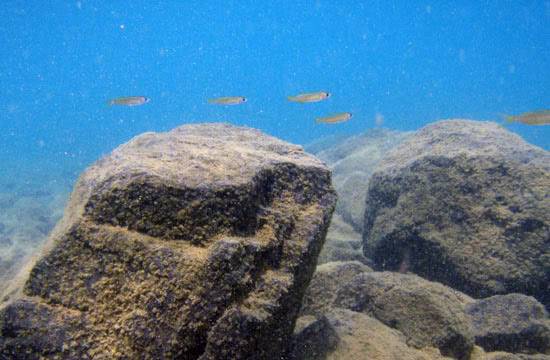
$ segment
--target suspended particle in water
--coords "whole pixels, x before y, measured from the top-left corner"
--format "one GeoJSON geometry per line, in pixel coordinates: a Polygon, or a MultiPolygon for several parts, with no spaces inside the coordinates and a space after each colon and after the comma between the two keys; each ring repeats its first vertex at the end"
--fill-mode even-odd
{"type": "Polygon", "coordinates": [[[384,122],[384,117],[381,113],[377,112],[375,115],[375,125],[378,127],[382,126],[384,122]]]}

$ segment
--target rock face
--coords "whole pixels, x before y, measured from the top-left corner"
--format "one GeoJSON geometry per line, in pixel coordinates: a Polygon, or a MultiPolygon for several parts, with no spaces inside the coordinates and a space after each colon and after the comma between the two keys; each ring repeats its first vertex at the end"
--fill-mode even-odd
{"type": "Polygon", "coordinates": [[[466,310],[471,317],[477,344],[481,346],[487,351],[505,351],[515,353],[545,353],[550,354],[550,321],[543,305],[531,297],[520,294],[509,294],[507,295],[498,295],[477,301],[467,305],[466,310]]]}
{"type": "Polygon", "coordinates": [[[332,262],[323,264],[318,266],[310,283],[303,300],[302,309],[302,314],[315,315],[320,316],[330,309],[333,305],[335,299],[339,289],[359,274],[373,271],[369,267],[357,261],[346,261],[342,262],[332,262]]]}
{"type": "Polygon", "coordinates": [[[385,325],[381,322],[365,314],[355,312],[343,309],[333,309],[327,316],[329,322],[334,328],[339,337],[339,341],[335,349],[331,352],[327,354],[326,359],[331,360],[352,359],[357,360],[380,360],[393,359],[428,360],[451,359],[441,355],[437,349],[432,348],[418,349],[408,346],[405,337],[400,332],[385,325]]]}
{"type": "Polygon", "coordinates": [[[381,161],[370,180],[366,202],[365,225],[363,236],[365,255],[373,259],[376,270],[409,270],[425,278],[443,283],[477,298],[506,293],[517,292],[534,296],[546,305],[550,304],[550,153],[531,145],[494,123],[459,120],[449,120],[428,125],[396,147],[381,161]]]}
{"type": "Polygon", "coordinates": [[[390,272],[372,272],[359,274],[338,290],[334,304],[337,307],[345,308],[357,312],[363,312],[398,330],[406,336],[407,343],[418,348],[431,347],[438,348],[443,355],[450,356],[460,359],[467,359],[474,345],[473,334],[470,328],[469,320],[464,312],[464,305],[471,300],[459,293],[445,286],[425,280],[417,276],[390,272]]]}
{"type": "Polygon", "coordinates": [[[273,359],[279,357],[292,333],[303,295],[312,275],[336,201],[328,169],[319,161],[303,152],[301,148],[283,142],[254,130],[221,124],[185,125],[166,133],[147,133],[135,138],[89,168],[78,181],[64,216],[49,240],[47,249],[24,280],[23,290],[10,292],[0,310],[0,358],[12,358],[17,354],[26,354],[30,358],[88,358],[273,359]]]}

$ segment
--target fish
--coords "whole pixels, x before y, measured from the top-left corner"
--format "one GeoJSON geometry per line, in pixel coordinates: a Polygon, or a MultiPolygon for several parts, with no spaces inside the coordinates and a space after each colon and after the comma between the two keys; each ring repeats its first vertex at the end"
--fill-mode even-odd
{"type": "Polygon", "coordinates": [[[343,112],[345,113],[340,113],[325,117],[320,117],[316,119],[316,123],[339,123],[344,122],[348,120],[352,117],[352,114],[348,112],[343,112]]]}
{"type": "Polygon", "coordinates": [[[310,93],[306,93],[293,96],[288,96],[287,99],[292,102],[305,103],[318,102],[327,99],[331,94],[327,92],[321,91],[320,92],[310,93]]]}
{"type": "Polygon", "coordinates": [[[127,97],[121,97],[113,99],[108,102],[109,105],[136,106],[142,105],[149,102],[150,98],[143,96],[131,96],[127,97]]]}
{"type": "Polygon", "coordinates": [[[550,110],[539,110],[541,111],[527,112],[519,115],[511,116],[506,116],[505,119],[508,123],[517,122],[529,125],[546,125],[550,124],[550,110]]]}
{"type": "Polygon", "coordinates": [[[222,97],[210,99],[209,98],[208,103],[212,104],[225,105],[236,105],[241,104],[247,101],[248,100],[244,97],[240,96],[236,96],[232,97],[222,97]]]}

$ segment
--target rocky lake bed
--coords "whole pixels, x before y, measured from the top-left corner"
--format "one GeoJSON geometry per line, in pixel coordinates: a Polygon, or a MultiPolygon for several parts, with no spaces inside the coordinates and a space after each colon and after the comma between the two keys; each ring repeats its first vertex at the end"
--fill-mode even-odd
{"type": "Polygon", "coordinates": [[[165,133],[145,133],[122,145],[87,169],[78,180],[65,208],[71,184],[67,181],[22,184],[2,178],[0,200],[0,359],[360,359],[420,359],[523,360],[550,359],[550,153],[529,143],[495,123],[466,120],[444,120],[410,133],[377,128],[355,136],[329,139],[301,148],[251,129],[223,124],[185,125],[165,133]]]}

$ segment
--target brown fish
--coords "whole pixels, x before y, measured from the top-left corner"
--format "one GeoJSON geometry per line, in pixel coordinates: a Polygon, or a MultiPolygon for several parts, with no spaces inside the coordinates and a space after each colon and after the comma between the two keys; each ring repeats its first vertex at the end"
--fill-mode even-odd
{"type": "Polygon", "coordinates": [[[150,100],[151,99],[144,96],[131,96],[129,97],[121,97],[110,100],[108,104],[112,106],[112,105],[131,106],[137,106],[142,105],[149,102],[150,100]]]}
{"type": "Polygon", "coordinates": [[[300,94],[295,96],[288,96],[287,99],[292,102],[305,103],[318,102],[327,99],[330,95],[330,93],[322,91],[321,92],[309,93],[300,94]]]}
{"type": "Polygon", "coordinates": [[[222,97],[210,99],[209,98],[208,103],[212,104],[223,105],[236,105],[241,104],[247,101],[248,100],[244,97],[240,96],[236,96],[232,97],[222,97]]]}
{"type": "Polygon", "coordinates": [[[316,119],[316,123],[329,123],[331,124],[344,122],[348,120],[352,117],[352,114],[348,112],[343,112],[345,113],[340,113],[325,117],[321,117],[316,119]]]}
{"type": "Polygon", "coordinates": [[[517,122],[529,125],[546,125],[550,124],[550,110],[540,110],[542,111],[529,112],[514,116],[508,116],[505,118],[507,122],[511,123],[512,122],[517,122]]]}

